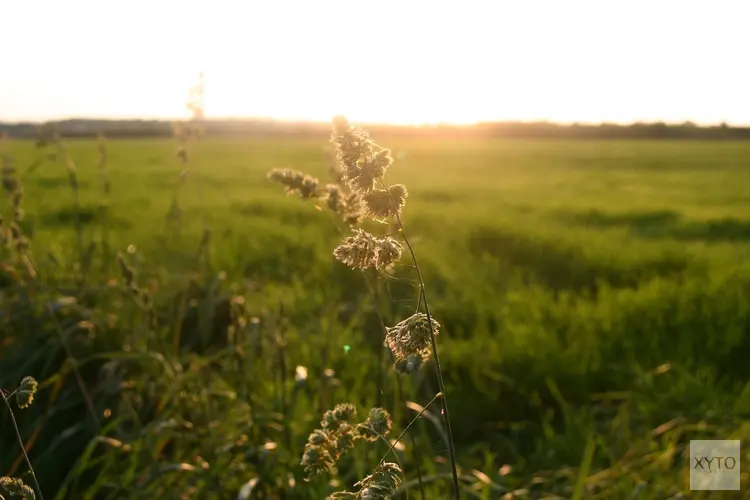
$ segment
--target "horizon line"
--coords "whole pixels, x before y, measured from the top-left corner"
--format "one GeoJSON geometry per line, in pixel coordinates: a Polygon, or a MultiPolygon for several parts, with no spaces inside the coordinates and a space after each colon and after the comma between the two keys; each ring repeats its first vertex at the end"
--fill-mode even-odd
{"type": "MultiPolygon", "coordinates": [[[[561,126],[599,126],[608,125],[623,126],[664,124],[668,126],[680,126],[688,124],[703,128],[719,127],[725,124],[731,128],[745,128],[750,127],[750,123],[733,123],[727,120],[716,122],[700,122],[691,120],[673,121],[656,119],[652,120],[618,121],[590,121],[586,120],[578,121],[560,121],[541,119],[498,119],[496,120],[485,120],[470,122],[452,122],[448,121],[401,123],[382,121],[350,120],[351,122],[365,126],[382,126],[406,128],[451,127],[467,128],[491,124],[545,124],[561,126]]],[[[0,119],[0,124],[11,125],[20,125],[27,124],[42,125],[48,123],[71,121],[135,121],[170,122],[191,121],[190,117],[156,117],[142,116],[136,117],[130,116],[108,117],[86,116],[67,116],[56,118],[0,119]]],[[[289,124],[310,124],[329,125],[332,120],[283,118],[267,116],[216,116],[201,118],[204,122],[221,121],[258,121],[275,122],[289,124]]]]}

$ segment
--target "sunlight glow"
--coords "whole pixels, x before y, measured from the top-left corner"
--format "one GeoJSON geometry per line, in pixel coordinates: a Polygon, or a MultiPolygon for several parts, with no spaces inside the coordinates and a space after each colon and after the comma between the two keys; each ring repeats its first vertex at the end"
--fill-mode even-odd
{"type": "Polygon", "coordinates": [[[273,117],[281,119],[327,120],[340,112],[359,122],[422,123],[544,119],[565,122],[693,121],[700,123],[750,124],[750,75],[744,51],[750,46],[750,1],[630,0],[420,1],[298,1],[218,0],[180,3],[175,1],[96,2],[92,0],[42,1],[5,3],[0,9],[4,21],[0,42],[4,49],[0,69],[0,120],[82,117],[120,117],[165,118],[185,116],[186,92],[201,69],[206,75],[206,112],[209,117],[273,117]]]}

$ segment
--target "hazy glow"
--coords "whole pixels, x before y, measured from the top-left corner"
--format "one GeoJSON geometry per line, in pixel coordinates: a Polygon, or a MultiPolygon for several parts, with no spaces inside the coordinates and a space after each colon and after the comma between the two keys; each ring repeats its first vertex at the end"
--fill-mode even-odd
{"type": "Polygon", "coordinates": [[[489,0],[485,1],[347,0],[146,1],[106,2],[87,0],[6,1],[1,5],[0,120],[82,117],[184,117],[187,91],[200,69],[205,71],[207,116],[262,116],[326,120],[341,112],[356,121],[411,122],[464,122],[513,119],[595,122],[649,120],[750,123],[749,0],[489,0]]]}

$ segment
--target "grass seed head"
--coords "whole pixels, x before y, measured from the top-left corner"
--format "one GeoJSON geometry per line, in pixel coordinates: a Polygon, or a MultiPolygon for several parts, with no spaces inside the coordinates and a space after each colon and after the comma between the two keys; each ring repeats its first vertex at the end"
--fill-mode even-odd
{"type": "MultiPolygon", "coordinates": [[[[393,327],[386,328],[387,333],[386,338],[386,343],[396,358],[397,362],[402,359],[407,359],[407,364],[410,356],[416,355],[424,361],[428,360],[431,354],[432,340],[430,325],[427,320],[426,314],[422,313],[416,313],[393,327]]],[[[436,336],[439,332],[440,325],[436,320],[432,319],[432,329],[436,336]]]]}
{"type": "Polygon", "coordinates": [[[354,269],[367,269],[372,267],[379,270],[388,268],[400,259],[403,249],[397,241],[390,237],[378,238],[360,229],[355,229],[354,236],[347,237],[340,245],[335,248],[333,253],[336,259],[354,269]]]}
{"type": "Polygon", "coordinates": [[[333,123],[333,131],[331,139],[342,178],[346,179],[353,175],[357,174],[365,160],[372,155],[375,146],[368,136],[363,130],[350,126],[345,117],[335,117],[333,123]]]}
{"type": "Polygon", "coordinates": [[[355,485],[360,487],[360,498],[363,500],[387,500],[394,494],[396,489],[401,483],[401,468],[395,463],[386,462],[379,465],[373,473],[362,480],[355,485]]]}
{"type": "Polygon", "coordinates": [[[33,402],[38,386],[37,382],[33,377],[25,376],[20,383],[16,395],[16,400],[18,407],[23,409],[28,407],[33,402]]]}
{"type": "Polygon", "coordinates": [[[327,471],[335,465],[335,461],[325,447],[321,446],[313,446],[308,443],[305,447],[301,463],[306,474],[306,481],[316,475],[327,471]]]}
{"type": "Polygon", "coordinates": [[[381,436],[387,436],[390,432],[392,424],[390,414],[382,408],[377,407],[371,409],[367,418],[363,423],[359,425],[357,429],[361,437],[368,441],[374,442],[381,436]]]}
{"type": "Polygon", "coordinates": [[[333,410],[329,410],[324,413],[321,423],[321,428],[326,431],[333,432],[337,432],[343,423],[349,422],[356,418],[357,412],[356,408],[354,405],[347,403],[342,403],[337,405],[333,410]]]}
{"type": "Polygon", "coordinates": [[[355,432],[355,429],[350,423],[342,422],[339,427],[336,434],[337,434],[334,451],[336,459],[339,458],[354,447],[354,443],[358,436],[355,432]]]}
{"type": "Polygon", "coordinates": [[[357,411],[356,407],[352,404],[348,403],[343,403],[336,405],[332,413],[336,419],[342,422],[351,422],[357,415],[357,411]]]}
{"type": "Polygon", "coordinates": [[[334,120],[331,141],[336,153],[336,160],[341,173],[341,178],[356,192],[364,194],[370,192],[373,188],[376,180],[382,178],[393,161],[390,150],[381,148],[371,140],[363,130],[349,125],[345,118],[337,116],[334,120]]]}
{"type": "Polygon", "coordinates": [[[341,189],[338,185],[334,184],[327,184],[324,189],[326,203],[329,209],[337,213],[341,213],[344,208],[344,197],[341,189]]]}
{"type": "Polygon", "coordinates": [[[375,265],[375,269],[386,269],[399,260],[402,254],[403,248],[397,241],[389,237],[378,239],[378,248],[375,265]]]}
{"type": "Polygon", "coordinates": [[[315,446],[320,446],[324,445],[329,442],[331,438],[327,432],[317,429],[311,433],[308,438],[308,444],[315,446]]]}
{"type": "Polygon", "coordinates": [[[376,221],[385,221],[390,218],[399,215],[405,205],[408,194],[406,187],[402,184],[397,184],[388,188],[388,190],[373,190],[363,196],[363,205],[362,210],[365,215],[376,221]]]}
{"type": "Polygon", "coordinates": [[[309,435],[301,463],[305,469],[308,479],[314,475],[329,470],[346,453],[354,447],[355,441],[361,437],[357,430],[350,422],[356,418],[357,412],[355,405],[347,403],[337,404],[334,409],[324,413],[321,423],[322,429],[317,429],[309,435]]]}
{"type": "Polygon", "coordinates": [[[29,486],[23,483],[22,479],[7,477],[0,477],[0,498],[27,500],[35,500],[36,496],[34,490],[29,486]]]}
{"type": "Polygon", "coordinates": [[[319,184],[318,179],[296,170],[281,168],[275,168],[270,171],[267,177],[272,181],[282,183],[285,187],[285,191],[288,195],[297,194],[303,199],[308,199],[320,197],[318,190],[319,184]]]}

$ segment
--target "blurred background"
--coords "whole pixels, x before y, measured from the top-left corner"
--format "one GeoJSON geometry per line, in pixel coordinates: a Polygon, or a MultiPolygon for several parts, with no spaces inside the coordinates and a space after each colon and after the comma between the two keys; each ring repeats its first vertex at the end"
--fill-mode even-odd
{"type": "Polygon", "coordinates": [[[309,435],[336,403],[354,403],[363,419],[374,405],[393,416],[390,458],[405,471],[393,498],[453,498],[448,438],[439,403],[429,404],[439,389],[434,360],[408,374],[396,371],[382,331],[412,315],[420,305],[419,277],[408,251],[392,270],[359,272],[336,262],[332,250],[357,227],[404,242],[397,222],[344,221],[321,193],[331,184],[345,188],[332,139],[331,118],[342,114],[394,157],[384,180],[409,190],[401,219],[417,256],[431,313],[441,326],[437,342],[449,408],[462,498],[710,498],[690,490],[688,444],[693,439],[738,439],[745,445],[750,432],[750,131],[749,72],[739,63],[750,40],[744,24],[750,9],[743,1],[688,2],[421,2],[141,2],[116,5],[71,1],[4,4],[0,68],[0,131],[3,135],[0,272],[0,386],[11,394],[25,375],[40,382],[31,407],[0,410],[0,473],[34,485],[18,440],[23,442],[45,498],[198,498],[319,499],[356,486],[390,450],[383,442],[358,445],[331,470],[307,482],[300,462],[309,435]],[[307,199],[266,178],[273,168],[295,169],[316,179],[319,193],[307,199]],[[395,439],[426,406],[402,439],[395,439]]]}

